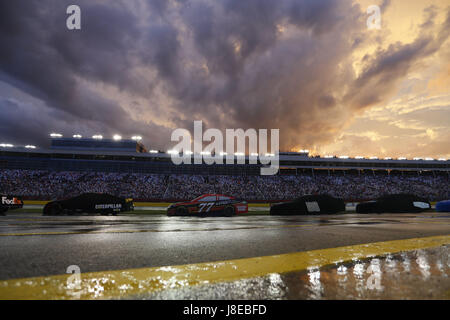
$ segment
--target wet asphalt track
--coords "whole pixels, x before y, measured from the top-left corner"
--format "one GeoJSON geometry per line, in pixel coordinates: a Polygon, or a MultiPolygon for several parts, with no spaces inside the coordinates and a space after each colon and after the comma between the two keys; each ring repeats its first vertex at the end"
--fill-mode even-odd
{"type": "Polygon", "coordinates": [[[64,274],[69,265],[78,265],[82,273],[87,272],[176,265],[263,256],[392,240],[405,239],[450,234],[450,213],[438,213],[365,215],[350,214],[319,216],[294,216],[290,217],[250,216],[222,218],[168,217],[160,215],[80,216],[45,217],[39,214],[10,212],[6,217],[0,217],[0,280],[51,275],[64,274]]]}

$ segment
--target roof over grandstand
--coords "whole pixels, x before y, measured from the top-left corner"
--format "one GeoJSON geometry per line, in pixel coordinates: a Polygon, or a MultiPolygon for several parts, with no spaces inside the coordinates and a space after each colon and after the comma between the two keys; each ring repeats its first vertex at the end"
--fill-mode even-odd
{"type": "Polygon", "coordinates": [[[148,152],[144,145],[140,142],[134,139],[111,139],[99,138],[99,136],[96,138],[82,138],[74,137],[70,138],[58,137],[51,137],[51,144],[50,148],[54,150],[62,150],[79,151],[83,150],[90,151],[88,150],[102,152],[106,151],[127,152],[134,152],[143,153],[148,152]]]}
{"type": "MultiPolygon", "coordinates": [[[[105,141],[105,144],[87,139],[88,147],[81,147],[75,144],[77,140],[56,138],[54,147],[49,149],[35,148],[26,148],[21,146],[5,145],[0,145],[0,168],[7,169],[37,169],[60,170],[94,170],[144,172],[173,172],[184,173],[203,172],[209,174],[259,174],[259,169],[262,165],[259,159],[272,157],[276,155],[268,154],[258,155],[256,164],[250,164],[248,156],[234,155],[234,164],[221,164],[208,165],[204,163],[188,165],[174,165],[171,160],[171,154],[167,152],[154,150],[146,152],[144,146],[139,150],[135,149],[141,146],[134,141],[123,145],[117,141],[105,141]],[[245,158],[245,164],[237,164],[237,158],[245,158]],[[116,142],[118,147],[109,147],[116,142]]],[[[305,152],[282,152],[278,154],[281,172],[290,172],[295,174],[297,170],[303,169],[320,170],[390,170],[413,171],[433,170],[450,172],[450,159],[408,159],[404,158],[396,159],[360,158],[353,158],[345,156],[328,156],[324,157],[316,156],[311,157],[305,152]]],[[[212,155],[191,154],[191,158],[199,157],[208,158],[212,155]]]]}

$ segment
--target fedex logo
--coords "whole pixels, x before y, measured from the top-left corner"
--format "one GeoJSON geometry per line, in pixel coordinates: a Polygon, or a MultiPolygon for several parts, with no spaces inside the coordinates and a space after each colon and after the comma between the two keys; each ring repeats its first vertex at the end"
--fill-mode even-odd
{"type": "Polygon", "coordinates": [[[9,198],[6,196],[2,196],[1,199],[1,203],[5,205],[14,205],[21,204],[21,201],[14,197],[13,198],[9,198]]]}

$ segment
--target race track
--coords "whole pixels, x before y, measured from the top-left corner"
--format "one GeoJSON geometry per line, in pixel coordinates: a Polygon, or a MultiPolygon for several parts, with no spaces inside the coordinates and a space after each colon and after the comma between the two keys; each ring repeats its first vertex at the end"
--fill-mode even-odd
{"type": "MultiPolygon", "coordinates": [[[[169,267],[221,261],[242,261],[246,263],[253,263],[250,258],[282,255],[283,259],[292,257],[288,254],[318,252],[322,249],[327,249],[323,255],[332,255],[334,263],[347,260],[345,254],[348,250],[365,251],[356,245],[385,242],[382,252],[374,246],[375,254],[361,253],[361,259],[388,252],[392,246],[393,254],[403,251],[420,250],[444,245],[442,254],[448,258],[448,250],[450,230],[450,214],[429,212],[418,214],[394,214],[372,215],[343,214],[339,215],[275,217],[269,216],[248,216],[224,218],[167,217],[163,215],[142,214],[111,216],[75,216],[45,217],[38,213],[10,213],[0,219],[0,296],[8,299],[14,279],[33,277],[33,282],[48,276],[65,275],[69,266],[78,266],[83,276],[97,272],[120,272],[150,267],[153,273],[159,267],[169,267]],[[411,239],[437,239],[439,245],[435,245],[411,244],[411,239]],[[348,249],[335,253],[329,250],[343,247],[348,249]]],[[[169,296],[161,296],[161,288],[144,293],[144,297],[187,298],[242,298],[238,295],[207,295],[196,285],[190,290],[172,290],[169,296]]],[[[436,281],[443,286],[441,294],[445,296],[449,291],[450,262],[437,259],[443,266],[442,276],[445,281],[436,281]]],[[[261,271],[253,273],[229,276],[234,284],[256,276],[267,276],[261,271]]],[[[125,291],[120,294],[106,297],[121,298],[141,296],[143,292],[125,291]]],[[[286,269],[286,264],[282,263],[279,272],[281,276],[298,268],[286,269]]],[[[243,298],[261,298],[261,292],[257,290],[243,298]]],[[[224,286],[219,279],[203,282],[224,286]]],[[[300,293],[286,298],[309,298],[300,293]]],[[[19,291],[13,291],[21,298],[26,298],[25,288],[22,297],[19,291]]],[[[330,262],[323,261],[317,267],[327,266],[330,262]]],[[[271,270],[277,271],[278,266],[274,266],[271,270]]],[[[329,298],[325,295],[316,298],[329,298]]],[[[264,267],[265,260],[261,260],[264,267]]]]}

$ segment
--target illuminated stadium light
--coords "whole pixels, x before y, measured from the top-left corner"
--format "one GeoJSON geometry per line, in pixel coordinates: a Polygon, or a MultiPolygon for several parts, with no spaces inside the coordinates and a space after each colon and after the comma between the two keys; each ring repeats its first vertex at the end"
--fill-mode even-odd
{"type": "Polygon", "coordinates": [[[167,153],[170,154],[179,154],[179,151],[175,150],[168,150],[167,153]]]}
{"type": "Polygon", "coordinates": [[[397,160],[407,160],[407,158],[405,157],[401,157],[397,158],[397,160]]]}
{"type": "Polygon", "coordinates": [[[26,145],[25,148],[30,149],[36,149],[36,146],[32,145],[26,145]]]}
{"type": "Polygon", "coordinates": [[[183,153],[187,154],[185,155],[192,155],[193,153],[193,152],[189,150],[183,153]]]}
{"type": "Polygon", "coordinates": [[[347,159],[350,157],[348,156],[347,156],[343,155],[345,156],[341,156],[338,158],[343,159],[347,159]]]}
{"type": "Polygon", "coordinates": [[[309,153],[309,150],[307,149],[302,149],[298,151],[301,153],[309,153]]]}
{"type": "Polygon", "coordinates": [[[249,155],[256,157],[258,156],[258,153],[252,153],[249,155]]]}
{"type": "Polygon", "coordinates": [[[385,157],[384,160],[392,160],[392,158],[390,157],[385,157]]]}
{"type": "Polygon", "coordinates": [[[158,151],[156,150],[150,150],[149,153],[158,153],[158,151]]]}
{"type": "Polygon", "coordinates": [[[424,159],[427,161],[433,161],[436,159],[428,157],[424,159]]]}
{"type": "Polygon", "coordinates": [[[447,161],[447,159],[443,158],[439,158],[438,161],[447,161]]]}
{"type": "Polygon", "coordinates": [[[118,141],[120,141],[122,138],[122,136],[116,134],[116,135],[113,136],[113,140],[118,141]]]}
{"type": "Polygon", "coordinates": [[[268,157],[273,157],[276,155],[272,153],[266,153],[265,156],[268,157]]]}
{"type": "Polygon", "coordinates": [[[221,157],[222,156],[226,156],[228,154],[225,152],[220,152],[221,157]]]}
{"type": "Polygon", "coordinates": [[[95,139],[99,140],[103,139],[103,136],[101,135],[93,135],[92,138],[95,139]]]}
{"type": "Polygon", "coordinates": [[[364,157],[362,156],[356,156],[355,159],[364,159],[364,157]]]}
{"type": "Polygon", "coordinates": [[[325,155],[324,158],[332,158],[335,156],[329,155],[325,155]]]}
{"type": "Polygon", "coordinates": [[[372,160],[376,160],[379,158],[375,156],[374,156],[369,158],[372,160]]]}
{"type": "Polygon", "coordinates": [[[10,148],[15,146],[11,144],[7,144],[3,143],[1,145],[0,143],[0,147],[5,147],[10,148]]]}
{"type": "Polygon", "coordinates": [[[83,137],[79,134],[75,134],[71,137],[79,139],[83,137]]]}
{"type": "Polygon", "coordinates": [[[137,141],[143,140],[142,139],[142,137],[140,136],[132,136],[132,138],[130,139],[137,141]]]}
{"type": "Polygon", "coordinates": [[[235,156],[244,156],[244,153],[238,152],[234,153],[235,156]]]}
{"type": "Polygon", "coordinates": [[[61,138],[62,136],[62,134],[56,133],[52,133],[51,132],[50,137],[55,138],[61,138]]]}
{"type": "Polygon", "coordinates": [[[416,160],[421,160],[423,159],[419,157],[415,157],[412,159],[418,161],[416,160]]]}
{"type": "Polygon", "coordinates": [[[202,155],[211,155],[211,152],[206,151],[202,151],[201,154],[202,155]]]}

